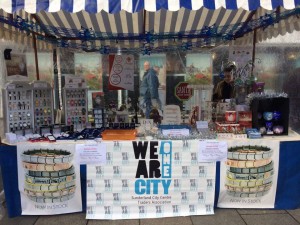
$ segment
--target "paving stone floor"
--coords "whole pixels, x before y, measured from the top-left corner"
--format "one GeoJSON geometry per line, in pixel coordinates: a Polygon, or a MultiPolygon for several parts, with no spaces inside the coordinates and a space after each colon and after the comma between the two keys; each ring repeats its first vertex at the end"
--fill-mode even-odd
{"type": "Polygon", "coordinates": [[[207,216],[196,216],[178,217],[155,219],[148,219],[110,220],[89,220],[85,219],[85,213],[76,213],[59,215],[43,216],[22,216],[14,218],[8,218],[6,212],[4,212],[4,216],[0,221],[0,225],[55,225],[59,224],[66,225],[300,225],[300,209],[290,210],[279,210],[237,209],[215,209],[215,214],[207,216]]]}

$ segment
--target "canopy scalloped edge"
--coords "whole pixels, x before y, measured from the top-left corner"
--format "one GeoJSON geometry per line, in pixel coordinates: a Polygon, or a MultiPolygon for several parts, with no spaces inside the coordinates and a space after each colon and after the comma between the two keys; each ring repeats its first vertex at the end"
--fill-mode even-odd
{"type": "Polygon", "coordinates": [[[183,7],[192,10],[197,10],[203,7],[213,10],[222,7],[229,10],[236,10],[242,8],[245,10],[250,11],[255,10],[260,7],[270,10],[276,9],[277,7],[281,6],[287,9],[293,9],[300,4],[300,0],[222,0],[26,0],[22,1],[18,0],[2,0],[0,8],[9,13],[13,13],[22,9],[29,13],[37,13],[41,11],[54,12],[62,10],[69,12],[74,13],[84,10],[90,13],[95,13],[100,12],[103,10],[112,14],[120,12],[122,10],[132,13],[134,13],[144,9],[152,12],[157,11],[163,8],[172,11],[177,11],[183,7]]]}

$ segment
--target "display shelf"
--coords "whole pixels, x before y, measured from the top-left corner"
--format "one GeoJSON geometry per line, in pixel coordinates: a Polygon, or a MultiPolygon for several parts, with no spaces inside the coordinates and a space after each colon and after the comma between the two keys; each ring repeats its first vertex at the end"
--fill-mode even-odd
{"type": "Polygon", "coordinates": [[[279,134],[284,135],[288,135],[289,121],[289,98],[284,98],[280,97],[278,98],[255,99],[251,102],[252,118],[252,126],[253,128],[257,128],[259,130],[264,127],[271,132],[267,132],[267,134],[269,134],[274,135],[274,131],[272,134],[273,127],[278,126],[282,126],[283,130],[283,132],[279,134]],[[272,115],[272,118],[268,119],[264,118],[263,114],[266,113],[273,114],[275,111],[279,113],[280,114],[280,118],[276,118],[272,115]]]}
{"type": "Polygon", "coordinates": [[[85,88],[81,88],[75,87],[77,88],[65,88],[63,89],[64,101],[65,117],[65,121],[66,125],[72,125],[74,126],[74,130],[80,131],[85,128],[86,128],[87,117],[88,113],[87,104],[87,89],[85,88]]]}
{"type": "Polygon", "coordinates": [[[104,109],[93,109],[94,119],[95,128],[97,128],[106,127],[106,123],[105,116],[106,110],[104,109]]]}
{"type": "Polygon", "coordinates": [[[34,122],[34,126],[36,131],[39,131],[41,127],[45,126],[49,126],[54,123],[53,122],[53,100],[52,89],[49,83],[42,81],[35,81],[31,83],[33,91],[33,102],[34,122]]]}
{"type": "Polygon", "coordinates": [[[3,90],[3,94],[4,116],[5,120],[4,121],[5,125],[4,129],[5,133],[10,132],[16,133],[22,135],[25,129],[32,128],[34,124],[33,115],[33,103],[32,105],[33,100],[32,89],[31,85],[27,82],[21,81],[13,81],[6,84],[3,90]]]}

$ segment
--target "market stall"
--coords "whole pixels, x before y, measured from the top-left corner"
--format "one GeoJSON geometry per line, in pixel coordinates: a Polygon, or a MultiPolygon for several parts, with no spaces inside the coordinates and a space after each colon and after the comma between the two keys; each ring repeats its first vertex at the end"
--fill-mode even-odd
{"type": "MultiPolygon", "coordinates": [[[[258,82],[254,71],[256,62],[255,44],[258,40],[299,29],[299,1],[212,1],[153,1],[74,1],[70,4],[60,1],[39,2],[35,4],[6,1],[2,4],[0,20],[4,28],[2,36],[8,38],[5,31],[25,33],[33,40],[33,46],[42,41],[56,48],[57,75],[55,92],[49,82],[39,81],[19,81],[27,73],[21,74],[25,67],[22,63],[22,57],[17,57],[9,67],[12,74],[7,73],[8,80],[3,89],[5,142],[12,146],[1,146],[0,158],[9,215],[46,215],[86,211],[88,219],[114,219],[147,218],[213,214],[214,207],[235,208],[263,208],[290,209],[299,207],[299,173],[294,169],[299,163],[299,158],[294,157],[300,144],[299,136],[289,129],[289,98],[286,93],[275,91],[264,92],[264,82],[258,82]],[[210,54],[190,54],[221,43],[234,43],[229,56],[218,71],[224,80],[213,86],[213,67],[210,54]],[[62,49],[103,54],[103,60],[100,70],[90,71],[88,62],[78,58],[71,61],[60,53],[62,49]],[[72,72],[77,75],[62,74],[60,65],[64,63],[74,65],[72,72]],[[183,73],[178,80],[168,80],[167,71],[183,73]],[[164,53],[175,52],[177,59],[174,64],[164,53]],[[110,95],[105,90],[118,93],[114,101],[103,98],[110,95]],[[129,94],[120,90],[136,91],[132,92],[135,100],[130,102],[129,94]],[[171,91],[176,100],[171,103],[168,99],[171,91]],[[238,43],[254,44],[243,49],[238,43]],[[151,73],[153,78],[144,78],[151,73]]],[[[36,45],[35,47],[36,79],[40,79],[36,45]]]]}
{"type": "MultiPolygon", "coordinates": [[[[172,170],[170,178],[171,182],[167,194],[163,194],[162,185],[157,189],[158,194],[153,193],[155,189],[149,190],[149,194],[140,195],[134,192],[136,182],[135,173],[137,169],[137,161],[130,150],[131,142],[119,142],[120,150],[113,147],[114,143],[107,143],[107,147],[112,145],[112,148],[107,148],[107,153],[112,153],[111,163],[94,165],[80,165],[80,171],[77,171],[77,180],[81,183],[76,192],[81,196],[73,207],[82,206],[83,211],[87,210],[88,218],[97,218],[110,219],[134,217],[136,218],[191,215],[212,214],[215,207],[238,208],[259,208],[292,209],[299,207],[299,174],[296,169],[300,159],[296,156],[300,143],[291,137],[289,141],[277,139],[267,140],[269,146],[279,144],[273,153],[278,157],[274,162],[271,188],[265,197],[232,197],[225,189],[224,178],[227,170],[224,162],[212,163],[196,163],[198,155],[193,158],[193,152],[198,152],[191,148],[184,151],[175,148],[183,145],[182,141],[170,141],[174,146],[172,154],[172,170]],[[164,196],[166,203],[162,204],[154,203],[148,204],[149,199],[139,199],[138,196],[164,196]],[[187,192],[186,202],[183,202],[181,193],[187,192]],[[164,212],[157,213],[155,208],[160,205],[164,212]],[[110,207],[111,213],[105,215],[105,206],[110,207]],[[127,206],[128,213],[122,214],[122,206],[127,206]],[[117,203],[113,201],[115,193],[119,193],[117,203]],[[117,166],[119,166],[119,174],[113,175],[117,166]],[[127,163],[123,153],[128,152],[127,163]],[[207,186],[209,178],[212,180],[211,186],[207,186]],[[190,211],[189,205],[193,205],[195,210],[190,211]],[[179,205],[178,211],[174,210],[175,205],[179,205]],[[138,213],[142,208],[144,213],[138,213]]],[[[24,185],[18,177],[18,156],[16,146],[1,146],[1,168],[3,176],[7,207],[9,216],[14,217],[22,214],[22,207],[21,198],[26,201],[27,195],[19,191],[19,187],[24,185]]],[[[55,211],[54,205],[65,205],[65,202],[47,203],[43,202],[37,203],[27,198],[28,204],[39,206],[32,209],[30,215],[38,215],[55,211]]],[[[244,141],[243,144],[257,144],[261,142],[244,141]]],[[[198,141],[194,140],[188,143],[195,146],[198,141]]],[[[75,146],[75,142],[67,143],[75,146]]],[[[24,173],[19,173],[19,175],[24,177],[24,173]]],[[[79,169],[79,165],[73,165],[79,169]]],[[[162,145],[159,140],[158,145],[162,145]]]]}

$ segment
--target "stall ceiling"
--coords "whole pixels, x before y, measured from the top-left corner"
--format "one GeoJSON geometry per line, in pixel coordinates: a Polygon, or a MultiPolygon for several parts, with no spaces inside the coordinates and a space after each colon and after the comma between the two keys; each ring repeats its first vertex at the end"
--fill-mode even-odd
{"type": "Polygon", "coordinates": [[[187,50],[204,47],[209,47],[230,41],[246,44],[253,44],[253,31],[256,30],[257,42],[300,29],[300,11],[299,6],[300,0],[284,0],[280,1],[270,0],[266,1],[262,0],[256,1],[238,0],[234,1],[222,0],[208,1],[190,0],[186,1],[180,0],[162,0],[158,1],[144,0],[83,0],[63,1],[57,0],[25,1],[1,1],[0,20],[5,30],[10,31],[11,38],[16,31],[21,32],[23,38],[18,38],[19,42],[29,42],[28,34],[35,34],[38,40],[54,46],[74,48],[89,51],[99,51],[104,54],[116,51],[120,48],[124,51],[145,53],[178,50],[187,50]]]}

